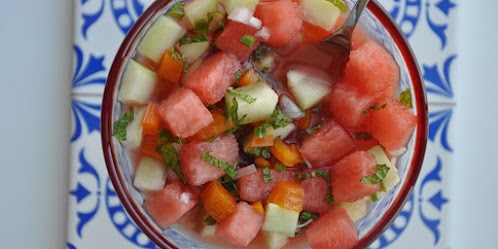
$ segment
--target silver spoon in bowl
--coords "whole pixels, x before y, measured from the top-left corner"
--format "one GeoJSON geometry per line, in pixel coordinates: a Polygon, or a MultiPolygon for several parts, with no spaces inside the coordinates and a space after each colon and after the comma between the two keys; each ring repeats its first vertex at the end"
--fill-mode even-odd
{"type": "Polygon", "coordinates": [[[348,62],[351,49],[351,40],[354,29],[359,20],[360,16],[364,9],[367,5],[370,0],[358,0],[355,4],[347,18],[342,26],[336,31],[321,42],[318,47],[321,51],[329,55],[334,58],[334,62],[329,68],[331,72],[331,75],[336,75],[335,79],[339,79],[343,77],[347,61],[348,62]]]}

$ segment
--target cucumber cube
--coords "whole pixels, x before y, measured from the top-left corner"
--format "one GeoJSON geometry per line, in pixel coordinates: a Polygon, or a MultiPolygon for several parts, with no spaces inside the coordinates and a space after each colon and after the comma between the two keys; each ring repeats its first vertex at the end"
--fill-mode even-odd
{"type": "Polygon", "coordinates": [[[151,157],[146,156],[142,156],[140,160],[136,171],[134,180],[133,184],[137,189],[148,192],[152,192],[159,191],[163,189],[166,182],[165,175],[166,165],[161,161],[151,157]]]}
{"type": "Polygon", "coordinates": [[[331,90],[330,83],[304,70],[295,69],[287,72],[288,86],[290,91],[296,100],[298,105],[304,110],[311,108],[324,98],[331,90]]]}
{"type": "Polygon", "coordinates": [[[367,198],[363,198],[354,202],[343,202],[339,204],[339,206],[345,209],[352,220],[355,222],[361,219],[367,215],[368,207],[367,196],[367,198]]]}
{"type": "Polygon", "coordinates": [[[234,105],[233,99],[235,98],[238,105],[237,114],[241,124],[246,124],[264,120],[269,118],[272,114],[277,104],[278,100],[278,96],[275,92],[265,81],[261,81],[245,86],[234,89],[246,94],[256,99],[254,102],[250,103],[247,102],[237,95],[229,92],[225,96],[226,105],[229,109],[234,105]]]}
{"type": "Polygon", "coordinates": [[[121,82],[121,86],[118,95],[118,101],[127,104],[144,104],[148,101],[152,94],[155,88],[157,80],[157,74],[144,66],[138,63],[132,59],[130,59],[127,64],[122,77],[121,82]]]}
{"type": "Polygon", "coordinates": [[[377,165],[378,164],[385,164],[388,168],[389,166],[389,170],[386,175],[382,182],[385,188],[385,192],[386,192],[394,188],[400,181],[400,179],[397,168],[393,165],[380,145],[378,145],[368,150],[367,152],[371,154],[375,157],[377,165]]]}
{"type": "Polygon", "coordinates": [[[228,14],[229,14],[236,8],[246,8],[250,10],[253,14],[255,10],[257,5],[259,4],[259,0],[222,0],[222,2],[221,2],[228,14]]]}
{"type": "Polygon", "coordinates": [[[266,212],[265,216],[265,220],[262,229],[263,231],[279,233],[290,237],[294,237],[295,235],[297,224],[298,224],[299,212],[292,211],[281,207],[277,205],[272,203],[268,203],[265,210],[266,212]]]}
{"type": "Polygon", "coordinates": [[[285,245],[288,241],[288,236],[283,234],[272,232],[263,232],[263,237],[267,246],[268,249],[279,249],[285,246],[285,245]]]}
{"type": "Polygon", "coordinates": [[[183,44],[185,45],[178,46],[178,50],[182,53],[189,63],[192,63],[202,56],[209,48],[209,45],[210,47],[209,41],[204,41],[202,42],[198,42],[187,44],[183,44]]]}
{"type": "Polygon", "coordinates": [[[138,45],[137,50],[139,53],[149,58],[158,64],[160,63],[163,53],[168,49],[172,48],[179,39],[185,35],[186,31],[183,27],[174,20],[168,17],[164,16],[160,16],[152,25],[149,30],[144,36],[138,45]]]}
{"type": "Polygon", "coordinates": [[[134,117],[132,121],[130,122],[126,128],[126,140],[122,142],[124,146],[130,149],[134,149],[139,147],[141,145],[142,139],[142,132],[143,130],[142,121],[145,114],[146,108],[144,107],[135,107],[134,110],[134,117]]]}
{"type": "Polygon", "coordinates": [[[303,7],[304,13],[304,21],[309,23],[323,28],[328,31],[332,29],[341,13],[340,9],[330,2],[325,0],[301,0],[299,4],[303,7]]]}
{"type": "Polygon", "coordinates": [[[190,22],[195,27],[196,24],[204,22],[207,23],[208,21],[208,13],[215,12],[217,9],[217,4],[218,4],[217,0],[194,0],[189,3],[189,4],[185,6],[185,14],[190,22]]]}

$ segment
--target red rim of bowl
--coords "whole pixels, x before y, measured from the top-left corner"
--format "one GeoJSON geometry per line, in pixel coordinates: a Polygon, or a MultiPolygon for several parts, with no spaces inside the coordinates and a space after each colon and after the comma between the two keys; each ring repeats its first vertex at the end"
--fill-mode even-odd
{"type": "MultiPolygon", "coordinates": [[[[176,248],[176,246],[169,242],[150,220],[142,213],[141,208],[133,199],[129,191],[125,188],[126,184],[117,162],[116,153],[113,149],[112,132],[113,122],[112,118],[115,89],[123,63],[133,52],[132,48],[142,31],[156,14],[173,0],[157,0],[140,16],[124,39],[116,55],[108,75],[103,97],[101,119],[101,138],[106,166],[115,190],[127,212],[142,231],[158,246],[162,248],[176,248]]],[[[415,184],[422,166],[426,148],[428,128],[428,110],[425,89],[418,65],[405,37],[388,13],[375,1],[375,0],[371,0],[367,7],[370,12],[382,23],[395,42],[407,66],[413,87],[412,92],[416,99],[417,121],[414,154],[403,185],[390,207],[381,220],[366,234],[359,241],[355,248],[366,248],[387,228],[399,213],[407,200],[415,184]]]]}

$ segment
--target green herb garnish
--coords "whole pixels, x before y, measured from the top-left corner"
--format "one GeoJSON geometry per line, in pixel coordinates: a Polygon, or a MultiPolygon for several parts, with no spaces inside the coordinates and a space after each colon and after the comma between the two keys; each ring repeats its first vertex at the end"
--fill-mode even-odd
{"type": "Polygon", "coordinates": [[[194,30],[198,33],[207,33],[207,31],[209,27],[209,22],[205,20],[200,20],[196,22],[194,26],[194,30]]]}
{"type": "Polygon", "coordinates": [[[400,94],[399,98],[401,103],[403,103],[406,107],[410,108],[414,108],[413,107],[411,99],[411,96],[410,89],[408,88],[400,94]]]}
{"type": "Polygon", "coordinates": [[[368,112],[372,110],[372,111],[376,111],[386,108],[387,104],[388,103],[385,103],[379,107],[378,108],[377,104],[374,105],[370,107],[362,112],[363,116],[367,116],[368,112]]]}
{"type": "Polygon", "coordinates": [[[227,122],[231,121],[234,127],[235,127],[239,126],[239,122],[237,110],[238,110],[238,103],[235,97],[232,99],[232,103],[233,102],[231,107],[226,109],[227,112],[226,113],[227,122]]]}
{"type": "Polygon", "coordinates": [[[291,119],[283,115],[278,108],[277,106],[268,120],[267,120],[262,124],[254,129],[254,133],[256,137],[263,138],[266,136],[266,129],[271,126],[275,129],[284,127],[293,121],[291,119]]]}
{"type": "Polygon", "coordinates": [[[123,114],[123,116],[114,123],[113,130],[113,136],[115,137],[120,141],[126,141],[126,128],[129,124],[129,123],[133,121],[134,117],[133,109],[131,107],[127,112],[123,114]]]}
{"type": "Polygon", "coordinates": [[[252,47],[256,39],[254,36],[249,35],[245,34],[240,40],[240,42],[249,47],[252,47]]]}
{"type": "Polygon", "coordinates": [[[208,225],[215,225],[217,222],[213,217],[209,216],[204,220],[203,224],[208,225]]]}
{"type": "Polygon", "coordinates": [[[385,164],[379,164],[376,166],[377,170],[373,175],[362,177],[360,180],[360,182],[368,184],[374,184],[381,183],[385,177],[388,171],[389,171],[389,167],[385,164]]]}
{"type": "Polygon", "coordinates": [[[341,10],[341,12],[347,12],[347,6],[343,1],[339,0],[326,0],[336,6],[337,8],[341,10]]]}
{"type": "Polygon", "coordinates": [[[308,134],[310,135],[314,133],[319,129],[325,124],[325,120],[321,121],[320,123],[313,127],[308,130],[307,131],[308,134]]]}
{"type": "Polygon", "coordinates": [[[378,193],[374,193],[370,195],[370,199],[374,202],[376,202],[379,198],[377,194],[378,193]]]}
{"type": "Polygon", "coordinates": [[[326,203],[330,205],[330,203],[331,205],[333,201],[334,203],[334,199],[332,193],[332,189],[330,185],[327,189],[327,191],[325,199],[326,203]]]}
{"type": "Polygon", "coordinates": [[[317,213],[303,210],[299,215],[298,222],[299,225],[303,224],[307,222],[311,219],[315,220],[316,219],[319,217],[319,214],[317,213]]]}
{"type": "Polygon", "coordinates": [[[220,182],[223,186],[224,188],[237,198],[237,202],[240,198],[239,193],[236,183],[236,181],[234,181],[234,179],[227,175],[222,177],[217,181],[220,182]]]}
{"type": "Polygon", "coordinates": [[[228,176],[233,179],[235,178],[236,171],[235,170],[237,164],[231,164],[220,160],[214,157],[210,154],[210,150],[202,153],[201,158],[203,161],[220,169],[225,170],[228,176]]]}
{"type": "Polygon", "coordinates": [[[171,142],[175,143],[182,144],[182,139],[178,137],[174,136],[168,131],[165,129],[160,129],[158,133],[158,137],[157,141],[160,143],[164,142],[167,143],[171,143],[171,142]]]}
{"type": "Polygon", "coordinates": [[[264,167],[262,168],[263,178],[264,182],[268,183],[272,180],[271,177],[271,173],[269,168],[268,167],[264,167]]]}
{"type": "Polygon", "coordinates": [[[280,162],[277,162],[274,166],[275,169],[282,172],[285,172],[287,167],[286,165],[280,162]]]}
{"type": "Polygon", "coordinates": [[[188,68],[189,68],[189,64],[187,60],[181,52],[178,52],[173,48],[170,49],[171,55],[171,56],[173,59],[183,61],[184,65],[182,72],[187,72],[188,68]]]}
{"type": "Polygon", "coordinates": [[[257,49],[253,51],[252,56],[254,61],[259,62],[261,61],[263,55],[264,55],[268,53],[270,49],[268,46],[264,45],[259,45],[257,49]]]}
{"type": "Polygon", "coordinates": [[[181,170],[179,162],[179,156],[177,151],[175,147],[170,143],[168,144],[164,144],[157,147],[156,151],[160,154],[163,159],[163,160],[173,171],[179,178],[183,183],[186,183],[186,180],[181,170]]]}
{"type": "Polygon", "coordinates": [[[309,178],[317,177],[321,177],[325,179],[326,181],[330,183],[330,177],[328,171],[324,170],[313,170],[315,171],[311,171],[304,174],[301,174],[298,178],[299,181],[301,182],[309,178]]]}
{"type": "Polygon", "coordinates": [[[184,2],[179,2],[172,6],[172,7],[168,13],[168,14],[174,18],[179,20],[182,19],[185,14],[184,9],[184,2]]]}
{"type": "Polygon", "coordinates": [[[214,135],[214,136],[208,138],[203,141],[205,141],[209,143],[210,143],[217,139],[218,137],[218,135],[214,135]]]}
{"type": "Polygon", "coordinates": [[[372,139],[372,135],[370,133],[366,132],[360,132],[355,134],[355,138],[359,140],[370,140],[372,139]]]}
{"type": "Polygon", "coordinates": [[[183,38],[181,39],[179,43],[180,46],[187,44],[195,43],[200,42],[208,41],[207,37],[204,35],[196,35],[198,36],[194,36],[183,38]]]}
{"type": "Polygon", "coordinates": [[[236,81],[239,81],[242,76],[244,72],[243,71],[239,69],[239,70],[236,71],[235,74],[236,81]]]}
{"type": "Polygon", "coordinates": [[[271,156],[270,152],[268,147],[251,147],[253,148],[249,148],[246,152],[254,156],[261,156],[267,159],[269,159],[271,156]]]}
{"type": "Polygon", "coordinates": [[[250,104],[255,102],[256,100],[257,99],[247,94],[246,93],[236,89],[230,88],[228,90],[229,94],[230,93],[237,96],[246,102],[250,104]]]}

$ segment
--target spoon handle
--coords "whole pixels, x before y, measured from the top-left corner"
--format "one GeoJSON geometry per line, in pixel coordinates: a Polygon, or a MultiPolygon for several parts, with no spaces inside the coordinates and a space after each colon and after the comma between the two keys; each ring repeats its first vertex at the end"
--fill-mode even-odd
{"type": "Polygon", "coordinates": [[[352,33],[355,27],[358,22],[362,12],[370,0],[358,0],[353,7],[350,13],[342,26],[336,31],[331,35],[323,40],[322,42],[326,42],[334,40],[342,40],[343,46],[347,46],[349,50],[351,39],[352,33]]]}

